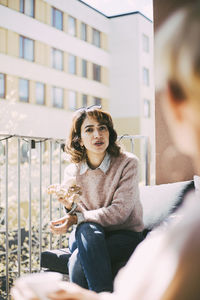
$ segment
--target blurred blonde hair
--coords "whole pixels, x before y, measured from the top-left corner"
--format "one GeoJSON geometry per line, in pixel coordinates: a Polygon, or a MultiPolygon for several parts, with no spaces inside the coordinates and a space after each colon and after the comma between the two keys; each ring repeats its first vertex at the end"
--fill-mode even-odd
{"type": "Polygon", "coordinates": [[[174,13],[161,27],[156,35],[155,44],[155,65],[156,69],[155,74],[156,87],[158,91],[163,91],[166,86],[169,85],[177,101],[187,99],[191,101],[200,110],[200,3],[198,3],[186,6],[174,13]]]}

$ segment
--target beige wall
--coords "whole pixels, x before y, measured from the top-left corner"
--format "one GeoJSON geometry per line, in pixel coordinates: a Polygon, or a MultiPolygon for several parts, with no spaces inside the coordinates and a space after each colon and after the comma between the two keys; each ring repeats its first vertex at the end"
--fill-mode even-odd
{"type": "MultiPolygon", "coordinates": [[[[157,184],[188,180],[192,178],[194,171],[191,162],[189,158],[179,153],[176,149],[171,139],[166,123],[165,123],[160,103],[159,95],[156,95],[155,104],[155,111],[156,133],[156,182],[157,184]]],[[[195,0],[154,0],[154,20],[155,32],[162,22],[173,12],[180,7],[185,3],[195,2],[195,0]]]]}

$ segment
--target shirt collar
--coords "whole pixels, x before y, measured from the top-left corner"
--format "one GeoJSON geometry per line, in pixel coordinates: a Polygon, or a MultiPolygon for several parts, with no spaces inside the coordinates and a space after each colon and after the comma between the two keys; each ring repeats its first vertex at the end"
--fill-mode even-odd
{"type": "MultiPolygon", "coordinates": [[[[111,161],[110,153],[109,155],[106,151],[106,154],[103,160],[98,168],[105,173],[108,171],[110,164],[110,159],[111,161]]],[[[90,168],[87,163],[86,161],[85,161],[81,163],[80,170],[80,175],[84,174],[89,168],[90,170],[90,168]]]]}

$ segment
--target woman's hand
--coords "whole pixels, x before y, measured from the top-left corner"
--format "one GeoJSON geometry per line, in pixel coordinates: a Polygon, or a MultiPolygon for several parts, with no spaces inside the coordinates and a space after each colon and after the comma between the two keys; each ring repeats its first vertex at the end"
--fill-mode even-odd
{"type": "MultiPolygon", "coordinates": [[[[66,282],[59,282],[59,289],[57,292],[51,293],[47,295],[49,299],[54,300],[68,300],[66,299],[73,300],[99,300],[99,297],[97,293],[82,288],[75,284],[66,282]]],[[[26,283],[26,279],[22,278],[18,279],[14,286],[11,290],[11,294],[14,300],[39,300],[27,285],[26,283]]]]}
{"type": "Polygon", "coordinates": [[[18,278],[11,290],[11,295],[14,300],[39,300],[41,299],[37,298],[30,288],[28,287],[23,278],[20,278],[19,280],[18,278]]]}
{"type": "Polygon", "coordinates": [[[60,290],[56,292],[52,293],[51,292],[48,296],[49,299],[54,300],[99,300],[99,298],[98,294],[92,291],[82,288],[79,286],[75,284],[67,282],[60,282],[59,284],[60,290]]]}
{"type": "Polygon", "coordinates": [[[51,221],[50,225],[50,229],[52,233],[57,234],[63,234],[67,232],[68,230],[72,225],[77,223],[77,216],[75,215],[68,215],[68,214],[63,217],[54,221],[51,221]]]}
{"type": "Polygon", "coordinates": [[[71,209],[72,205],[74,202],[77,203],[79,202],[79,195],[77,194],[73,194],[73,195],[67,198],[68,197],[62,198],[64,197],[60,197],[59,196],[58,201],[69,210],[71,209]]]}

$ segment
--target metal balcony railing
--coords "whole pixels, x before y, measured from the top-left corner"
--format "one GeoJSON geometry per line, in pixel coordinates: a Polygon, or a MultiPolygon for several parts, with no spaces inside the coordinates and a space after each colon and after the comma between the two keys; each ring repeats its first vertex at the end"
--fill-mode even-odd
{"type": "MultiPolygon", "coordinates": [[[[63,211],[61,205],[50,196],[46,195],[46,188],[49,184],[62,182],[64,168],[67,164],[65,154],[63,151],[64,140],[47,138],[25,136],[7,135],[0,135],[0,291],[1,299],[9,299],[10,289],[14,280],[22,274],[40,271],[40,262],[41,252],[48,248],[67,247],[67,241],[66,236],[55,237],[49,232],[48,225],[49,221],[62,216],[63,211]]],[[[141,180],[145,184],[149,184],[148,138],[144,136],[130,136],[126,135],[119,138],[120,142],[129,142],[128,150],[134,152],[137,150],[141,163],[141,180]]]]}

